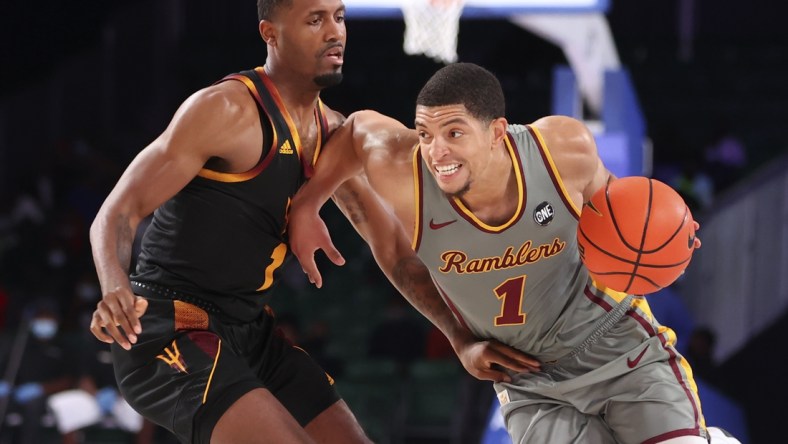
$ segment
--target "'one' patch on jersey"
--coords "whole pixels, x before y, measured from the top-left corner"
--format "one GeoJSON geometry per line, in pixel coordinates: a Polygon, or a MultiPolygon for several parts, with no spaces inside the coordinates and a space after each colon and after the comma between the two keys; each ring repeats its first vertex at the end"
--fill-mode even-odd
{"type": "Polygon", "coordinates": [[[545,226],[549,224],[553,219],[554,215],[554,210],[552,206],[549,202],[545,201],[536,207],[533,213],[533,218],[536,223],[541,226],[545,226]]]}

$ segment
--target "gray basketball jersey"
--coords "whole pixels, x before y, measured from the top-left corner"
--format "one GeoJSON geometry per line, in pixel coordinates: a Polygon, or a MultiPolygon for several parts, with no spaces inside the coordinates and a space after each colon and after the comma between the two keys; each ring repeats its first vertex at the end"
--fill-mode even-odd
{"type": "Polygon", "coordinates": [[[569,197],[548,150],[536,128],[510,124],[505,143],[511,157],[518,188],[518,207],[511,219],[500,226],[490,226],[481,221],[456,198],[449,198],[441,190],[416,149],[414,155],[414,168],[416,184],[417,213],[413,247],[430,272],[441,293],[458,318],[478,337],[496,339],[546,362],[560,358],[576,348],[599,327],[606,317],[627,295],[595,286],[581,262],[577,249],[576,232],[580,211],[569,197]]]}

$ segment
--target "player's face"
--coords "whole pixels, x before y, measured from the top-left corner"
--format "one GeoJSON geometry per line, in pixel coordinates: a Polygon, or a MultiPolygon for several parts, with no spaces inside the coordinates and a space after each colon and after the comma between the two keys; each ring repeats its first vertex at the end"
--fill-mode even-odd
{"type": "Polygon", "coordinates": [[[492,134],[489,126],[470,115],[464,105],[449,105],[435,107],[417,106],[416,110],[415,127],[419,138],[421,154],[442,191],[449,196],[461,197],[472,189],[474,181],[481,179],[490,165],[492,146],[492,134]]]}
{"type": "Polygon", "coordinates": [[[288,71],[293,71],[310,79],[320,87],[332,86],[341,82],[344,51],[346,42],[345,7],[341,0],[293,0],[292,6],[283,8],[277,15],[275,21],[276,33],[276,56],[281,64],[287,66],[288,71]]]}

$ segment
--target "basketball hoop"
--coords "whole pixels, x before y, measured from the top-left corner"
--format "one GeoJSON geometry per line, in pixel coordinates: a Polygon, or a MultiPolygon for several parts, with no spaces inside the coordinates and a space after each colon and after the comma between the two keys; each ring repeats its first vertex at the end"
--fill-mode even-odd
{"type": "Polygon", "coordinates": [[[457,61],[457,40],[459,29],[459,23],[465,0],[403,0],[402,9],[406,28],[403,48],[408,55],[423,54],[439,62],[450,63],[457,61]]]}

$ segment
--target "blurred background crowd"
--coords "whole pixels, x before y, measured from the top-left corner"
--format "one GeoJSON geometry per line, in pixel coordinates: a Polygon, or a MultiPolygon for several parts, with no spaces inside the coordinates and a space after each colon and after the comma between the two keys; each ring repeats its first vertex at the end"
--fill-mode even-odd
{"type": "MultiPolygon", "coordinates": [[[[102,201],[135,154],[163,130],[179,103],[194,91],[232,72],[264,64],[266,47],[257,34],[253,0],[77,1],[71,2],[7,0],[0,7],[0,312],[0,442],[174,442],[166,433],[146,423],[124,424],[106,347],[88,334],[89,317],[101,296],[90,253],[88,229],[102,201]],[[97,400],[98,418],[88,427],[66,432],[57,428],[47,398],[64,390],[80,388],[97,400]]],[[[629,69],[646,121],[653,152],[653,175],[680,191],[701,223],[786,168],[788,147],[783,130],[788,113],[788,32],[782,22],[787,8],[761,0],[745,4],[733,0],[612,1],[607,16],[624,66],[629,69]],[[680,37],[681,8],[691,4],[695,32],[689,50],[680,37]]],[[[467,377],[444,338],[410,307],[385,280],[366,247],[336,209],[329,205],[323,212],[348,263],[342,269],[323,262],[325,288],[314,290],[293,260],[271,302],[284,332],[322,363],[370,435],[378,442],[439,443],[479,443],[485,433],[493,400],[491,385],[467,377]]],[[[757,359],[781,353],[779,338],[788,328],[781,312],[740,350],[718,360],[720,330],[699,320],[686,288],[680,283],[649,299],[659,320],[673,327],[697,377],[745,412],[748,443],[781,443],[776,424],[787,391],[757,359]],[[757,391],[740,380],[757,380],[771,395],[757,391]]],[[[321,95],[326,104],[346,114],[365,108],[375,109],[410,124],[418,88],[441,65],[424,57],[405,56],[402,51],[403,21],[349,16],[344,82],[321,95]]],[[[553,68],[567,63],[560,49],[501,18],[478,18],[460,23],[459,60],[481,64],[498,75],[506,91],[509,121],[527,123],[549,113],[553,68]]],[[[788,199],[774,204],[776,220],[788,220],[788,199]]],[[[743,310],[751,295],[741,294],[743,310]]],[[[786,237],[773,240],[788,248],[786,237]]],[[[788,283],[778,297],[787,298],[788,283]]]]}

